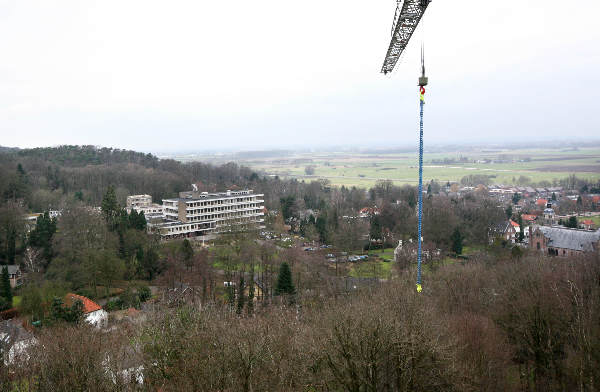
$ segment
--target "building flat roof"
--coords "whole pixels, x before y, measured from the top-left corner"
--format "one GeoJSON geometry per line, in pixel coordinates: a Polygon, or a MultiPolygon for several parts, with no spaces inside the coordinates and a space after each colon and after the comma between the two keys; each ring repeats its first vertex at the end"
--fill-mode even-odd
{"type": "Polygon", "coordinates": [[[250,191],[242,191],[245,192],[250,192],[248,193],[237,193],[241,191],[236,191],[236,193],[227,194],[226,192],[218,193],[211,193],[202,195],[197,198],[173,198],[163,199],[163,201],[180,201],[191,202],[209,200],[222,199],[233,198],[243,196],[264,196],[264,194],[257,194],[250,191]]]}

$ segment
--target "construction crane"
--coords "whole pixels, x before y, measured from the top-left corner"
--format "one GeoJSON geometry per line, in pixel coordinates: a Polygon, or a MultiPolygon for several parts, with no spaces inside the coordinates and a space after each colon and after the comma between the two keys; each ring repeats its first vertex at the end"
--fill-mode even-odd
{"type": "Polygon", "coordinates": [[[382,67],[381,72],[385,74],[392,72],[418,25],[425,11],[431,0],[405,0],[404,2],[397,0],[397,4],[392,29],[392,38],[382,67]]]}
{"type": "MultiPolygon", "coordinates": [[[[397,0],[397,4],[392,29],[392,38],[382,67],[381,72],[385,74],[392,72],[410,40],[431,0],[397,0]]],[[[418,243],[417,266],[417,280],[416,285],[418,293],[422,291],[421,278],[422,250],[422,218],[423,196],[423,116],[425,87],[428,83],[428,79],[425,74],[424,47],[422,44],[421,49],[421,75],[419,79],[420,105],[420,126],[419,149],[419,174],[418,197],[418,243]]]]}

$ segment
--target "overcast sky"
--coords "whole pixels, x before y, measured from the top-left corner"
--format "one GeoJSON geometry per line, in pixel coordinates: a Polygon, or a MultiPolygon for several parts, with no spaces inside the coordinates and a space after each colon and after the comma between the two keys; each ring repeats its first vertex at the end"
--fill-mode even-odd
{"type": "Polygon", "coordinates": [[[535,0],[518,2],[469,0],[434,0],[424,18],[424,33],[418,30],[392,76],[378,73],[389,43],[395,0],[315,0],[293,1],[269,0],[190,1],[122,0],[0,0],[0,145],[24,147],[70,144],[90,144],[156,152],[338,145],[405,145],[417,142],[419,57],[421,40],[425,40],[427,71],[430,79],[425,116],[425,143],[505,141],[565,140],[599,138],[600,2],[580,0],[568,8],[564,1],[535,0]]]}

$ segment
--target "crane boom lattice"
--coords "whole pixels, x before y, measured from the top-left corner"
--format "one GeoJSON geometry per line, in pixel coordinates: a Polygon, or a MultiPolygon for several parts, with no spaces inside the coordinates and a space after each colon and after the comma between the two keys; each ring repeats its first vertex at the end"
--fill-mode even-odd
{"type": "Polygon", "coordinates": [[[417,27],[426,9],[429,4],[430,0],[404,0],[400,12],[396,12],[395,18],[392,31],[392,38],[382,67],[381,72],[386,74],[392,71],[397,63],[400,57],[417,27]]]}

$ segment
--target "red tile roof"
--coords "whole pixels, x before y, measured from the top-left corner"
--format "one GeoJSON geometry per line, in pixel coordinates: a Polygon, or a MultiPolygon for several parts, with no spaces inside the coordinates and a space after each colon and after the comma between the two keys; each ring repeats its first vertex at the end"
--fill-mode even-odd
{"type": "Polygon", "coordinates": [[[509,220],[511,225],[515,227],[520,227],[518,223],[514,222],[513,220],[509,220]]]}
{"type": "Polygon", "coordinates": [[[86,297],[71,293],[70,293],[65,296],[65,304],[70,306],[78,300],[82,302],[83,306],[83,310],[84,314],[90,313],[98,310],[102,309],[98,304],[86,297]]]}
{"type": "Polygon", "coordinates": [[[546,205],[548,201],[545,199],[538,199],[536,202],[537,205],[540,206],[544,206],[546,205]]]}
{"type": "Polygon", "coordinates": [[[593,196],[592,198],[593,202],[598,203],[600,202],[600,196],[593,196]]]}
{"type": "Polygon", "coordinates": [[[536,215],[522,214],[521,217],[523,221],[534,221],[537,217],[536,215]]]}
{"type": "Polygon", "coordinates": [[[592,225],[595,223],[591,220],[583,220],[581,223],[585,225],[592,225]]]}

